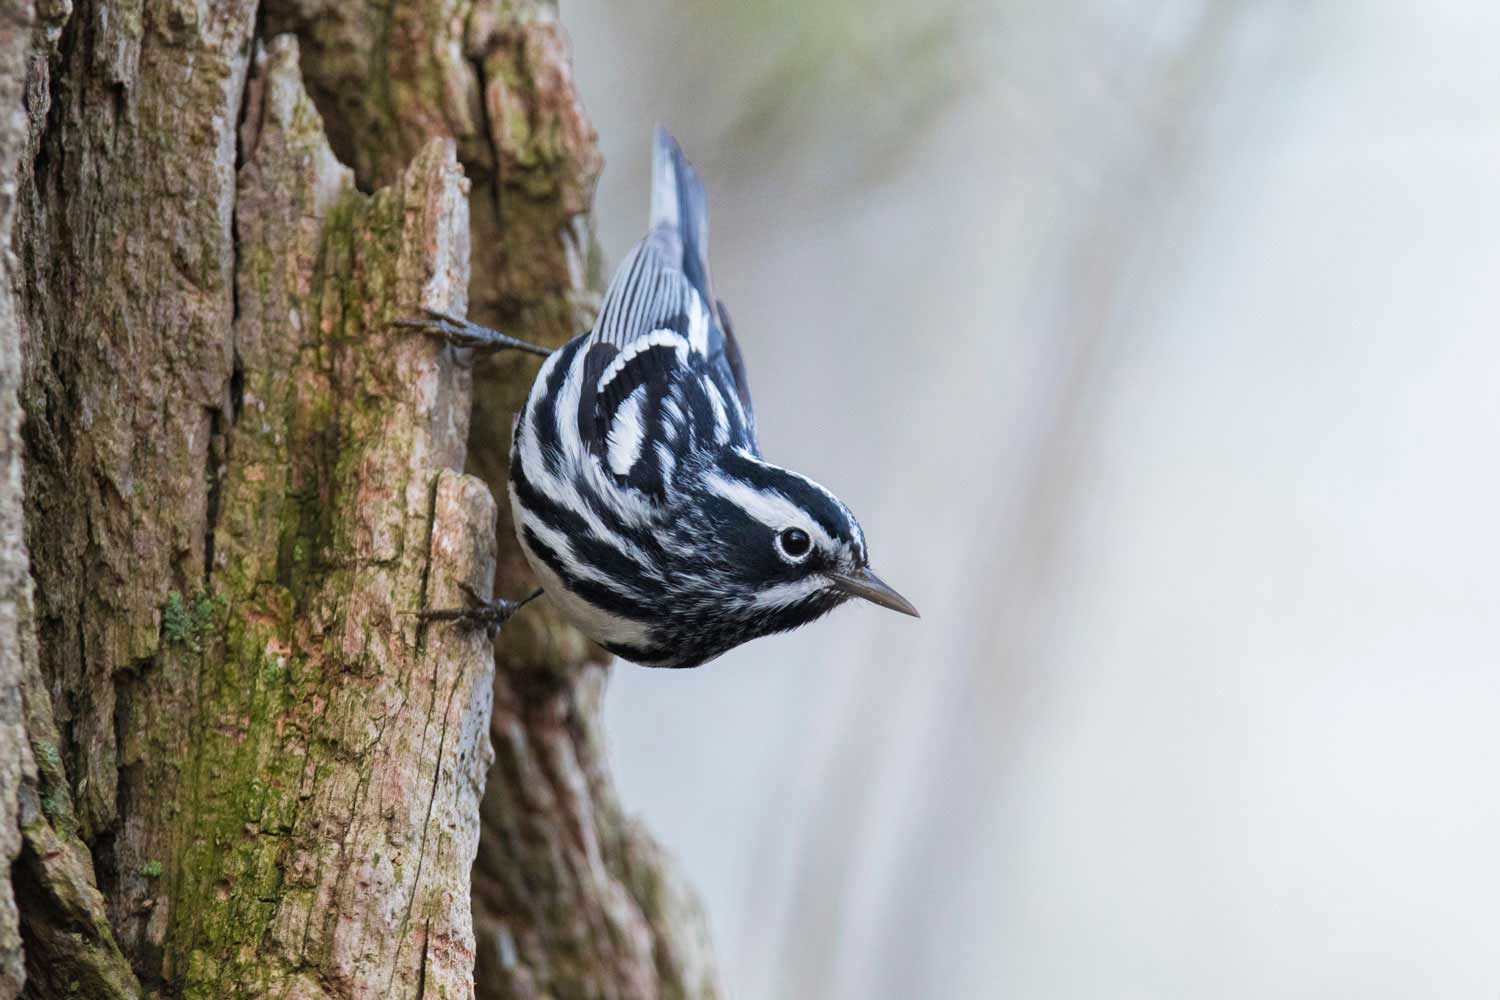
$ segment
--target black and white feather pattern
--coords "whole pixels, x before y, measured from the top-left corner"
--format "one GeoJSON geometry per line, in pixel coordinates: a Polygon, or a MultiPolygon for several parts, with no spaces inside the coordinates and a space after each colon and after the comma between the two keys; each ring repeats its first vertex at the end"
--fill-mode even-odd
{"type": "Polygon", "coordinates": [[[713,293],[707,256],[708,236],[707,205],[702,183],[674,140],[660,128],[654,145],[652,211],[649,234],[632,249],[612,280],[585,351],[580,432],[595,454],[608,454],[613,439],[616,473],[630,475],[623,458],[636,452],[637,411],[650,417],[650,426],[657,426],[669,387],[690,371],[710,380],[710,402],[717,420],[721,408],[735,443],[757,452],[751,406],[740,357],[713,293]],[[634,396],[637,400],[622,415],[621,408],[634,396]]]}
{"type": "Polygon", "coordinates": [[[654,145],[652,206],[649,232],[630,252],[612,279],[594,328],[551,356],[539,373],[514,431],[510,493],[519,537],[548,594],[596,641],[638,663],[693,666],[756,634],[799,625],[837,604],[809,584],[776,582],[768,599],[753,572],[776,574],[782,567],[757,563],[771,544],[758,536],[789,518],[862,559],[864,541],[846,508],[812,481],[761,461],[743,363],[722,305],[713,296],[708,260],[708,215],[703,186],[673,139],[659,128],[654,145]]]}

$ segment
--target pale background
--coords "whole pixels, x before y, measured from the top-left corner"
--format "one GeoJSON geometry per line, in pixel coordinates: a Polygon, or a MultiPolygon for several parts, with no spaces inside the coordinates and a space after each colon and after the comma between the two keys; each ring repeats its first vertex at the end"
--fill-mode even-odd
{"type": "Polygon", "coordinates": [[[924,611],[921,622],[863,606],[685,673],[618,668],[606,707],[613,765],[626,803],[643,816],[704,896],[728,994],[736,998],[1491,998],[1500,994],[1500,3],[1086,0],[1009,2],[563,0],[581,87],[609,163],[596,200],[608,259],[618,260],[645,224],[650,125],[671,123],[711,190],[715,275],[747,354],[767,456],[820,478],[861,516],[877,568],[924,611]]]}

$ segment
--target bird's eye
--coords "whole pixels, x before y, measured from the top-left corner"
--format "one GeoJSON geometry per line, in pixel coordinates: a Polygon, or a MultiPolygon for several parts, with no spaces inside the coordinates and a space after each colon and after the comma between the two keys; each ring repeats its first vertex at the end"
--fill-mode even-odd
{"type": "Polygon", "coordinates": [[[795,561],[802,559],[810,552],[812,543],[808,534],[803,530],[796,528],[787,528],[780,532],[777,538],[778,547],[783,555],[789,559],[795,561]]]}

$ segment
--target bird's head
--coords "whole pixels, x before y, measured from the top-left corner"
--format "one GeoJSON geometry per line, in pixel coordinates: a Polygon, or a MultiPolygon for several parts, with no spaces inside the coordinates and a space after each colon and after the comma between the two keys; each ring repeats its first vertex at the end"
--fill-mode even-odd
{"type": "Polygon", "coordinates": [[[719,613],[740,618],[750,636],[782,631],[806,624],[854,597],[915,617],[918,610],[871,571],[863,532],[850,510],[824,487],[797,473],[769,464],[747,454],[732,453],[704,469],[694,492],[693,514],[683,519],[673,531],[696,551],[700,566],[705,547],[713,549],[712,570],[703,581],[723,598],[719,613]]]}

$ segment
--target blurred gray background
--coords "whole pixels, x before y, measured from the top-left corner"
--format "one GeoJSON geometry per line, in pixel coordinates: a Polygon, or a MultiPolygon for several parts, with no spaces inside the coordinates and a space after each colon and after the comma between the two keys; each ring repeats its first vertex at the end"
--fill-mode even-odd
{"type": "Polygon", "coordinates": [[[621,790],[704,894],[728,995],[745,1000],[780,998],[1500,997],[1500,461],[1500,6],[1490,2],[1332,2],[753,0],[736,4],[563,0],[580,83],[608,161],[597,199],[604,249],[617,262],[646,222],[650,125],[672,125],[710,188],[715,272],[747,353],[767,457],[813,474],[848,501],[865,525],[876,567],[924,611],[922,621],[854,606],[803,632],[751,644],[696,672],[615,671],[606,713],[621,790]]]}

